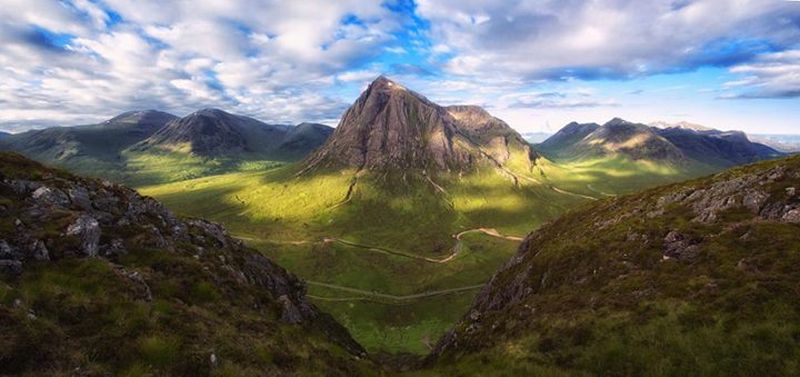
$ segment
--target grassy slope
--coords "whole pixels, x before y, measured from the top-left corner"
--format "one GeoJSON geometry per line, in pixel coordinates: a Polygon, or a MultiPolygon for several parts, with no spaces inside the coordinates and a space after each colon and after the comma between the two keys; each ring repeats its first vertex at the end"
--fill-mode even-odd
{"type": "MultiPolygon", "coordinates": [[[[291,165],[266,171],[237,172],[164,184],[141,187],[143,193],[157,197],[179,213],[210,218],[223,223],[232,231],[301,277],[308,280],[392,295],[404,295],[481,284],[514,253],[517,243],[474,234],[465,236],[463,252],[449,264],[437,264],[381,253],[337,243],[321,243],[321,239],[333,237],[349,241],[432,258],[440,258],[450,254],[455,242],[452,236],[462,230],[480,227],[496,228],[503,234],[520,236],[588,199],[557,192],[550,185],[598,198],[603,196],[587,188],[587,184],[616,193],[655,183],[678,180],[690,174],[673,169],[627,161],[596,161],[590,164],[560,165],[542,159],[540,167],[528,171],[515,153],[507,164],[522,178],[518,187],[510,179],[489,168],[460,177],[445,175],[433,178],[447,193],[440,192],[426,181],[403,182],[401,178],[376,177],[368,174],[358,178],[350,202],[340,206],[354,177],[354,171],[326,172],[296,177],[297,168],[291,165]],[[617,186],[611,185],[606,180],[617,180],[617,186]]],[[[475,294],[474,290],[398,303],[356,295],[357,301],[329,301],[325,299],[353,298],[354,294],[311,285],[309,291],[320,306],[346,324],[356,338],[370,350],[426,352],[432,339],[436,339],[462,312],[475,294]]]]}
{"type": "MultiPolygon", "coordinates": [[[[284,375],[297,372],[301,375],[368,375],[372,366],[355,360],[340,347],[335,345],[318,330],[312,330],[280,322],[281,306],[264,288],[244,283],[227,268],[241,262],[242,254],[228,254],[227,264],[221,264],[222,251],[213,241],[202,244],[207,257],[196,255],[200,240],[175,242],[175,252],[148,245],[152,238],[141,228],[152,224],[136,224],[103,230],[103,237],[121,237],[127,250],[125,255],[113,259],[69,257],[79,240],[64,235],[64,228],[75,218],[77,210],[52,210],[55,220],[34,231],[35,238],[46,241],[53,261],[46,262],[26,261],[22,277],[0,276],[0,374],[19,375],[110,375],[134,376],[151,375],[205,375],[228,376],[284,375]],[[212,353],[217,357],[217,367],[213,369],[209,358],[212,353]]],[[[17,156],[0,154],[0,170],[4,178],[41,181],[53,187],[61,187],[76,178],[64,172],[48,169],[17,156]]],[[[0,193],[4,216],[0,218],[0,238],[11,240],[18,228],[14,220],[36,221],[26,215],[28,203],[4,186],[0,193]]]]}
{"type": "MultiPolygon", "coordinates": [[[[522,280],[536,292],[516,303],[480,313],[480,326],[469,332],[459,325],[462,356],[448,355],[438,369],[449,374],[479,375],[503,369],[507,375],[732,376],[791,376],[800,372],[800,310],[796,292],[800,279],[796,267],[800,261],[800,226],[753,218],[751,211],[739,206],[723,211],[718,220],[707,224],[691,221],[696,215],[683,204],[668,205],[661,216],[642,216],[658,207],[659,198],[691,188],[706,188],[712,183],[711,177],[649,190],[644,193],[606,201],[585,209],[568,213],[538,232],[520,263],[497,275],[495,289],[522,280]],[[700,241],[697,258],[687,260],[662,260],[662,241],[672,229],[700,241]],[[601,230],[597,226],[610,219],[619,219],[601,230]]],[[[734,169],[713,178],[720,180],[768,172],[780,165],[788,170],[782,179],[766,180],[755,188],[770,194],[768,201],[798,201],[786,196],[785,188],[800,186],[800,159],[796,157],[734,169]]]]}

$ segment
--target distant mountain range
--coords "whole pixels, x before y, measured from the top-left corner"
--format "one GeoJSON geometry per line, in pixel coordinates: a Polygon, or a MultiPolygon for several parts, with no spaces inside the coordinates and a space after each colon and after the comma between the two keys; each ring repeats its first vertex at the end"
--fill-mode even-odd
{"type": "Polygon", "coordinates": [[[745,133],[737,131],[721,131],[694,124],[684,122],[676,124],[658,123],[647,125],[634,123],[616,118],[602,125],[594,123],[581,124],[574,122],[569,124],[537,146],[545,154],[561,159],[580,159],[612,155],[622,155],[637,160],[649,160],[676,163],[692,161],[720,167],[727,167],[781,156],[782,153],[768,146],[750,141],[745,133]]]}
{"type": "Polygon", "coordinates": [[[320,124],[303,123],[297,126],[277,125],[267,124],[249,117],[231,114],[218,109],[203,109],[170,122],[147,138],[130,147],[133,151],[181,151],[204,157],[225,156],[233,156],[241,154],[256,154],[279,160],[293,160],[301,158],[324,142],[334,129],[320,124]]]}
{"type": "Polygon", "coordinates": [[[127,152],[144,153],[178,153],[205,158],[257,158],[281,161],[294,161],[302,158],[325,141],[334,129],[325,125],[305,123],[295,126],[267,124],[246,116],[234,115],[218,109],[203,109],[181,118],[168,113],[152,110],[127,112],[98,124],[67,127],[55,127],[9,135],[0,139],[0,150],[9,150],[18,152],[39,161],[88,173],[99,167],[105,168],[122,167],[127,152]]]}

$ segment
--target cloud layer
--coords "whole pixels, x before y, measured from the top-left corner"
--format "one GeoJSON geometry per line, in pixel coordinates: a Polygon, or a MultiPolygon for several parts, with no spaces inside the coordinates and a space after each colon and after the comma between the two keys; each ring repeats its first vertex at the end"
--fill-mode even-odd
{"type": "MultiPolygon", "coordinates": [[[[507,1],[447,0],[375,0],[236,1],[74,0],[7,0],[0,10],[0,130],[17,131],[33,127],[96,122],[126,110],[156,108],[182,115],[202,107],[219,107],[272,122],[335,121],[360,88],[377,74],[387,72],[443,103],[470,102],[493,108],[537,113],[582,108],[613,108],[627,105],[607,93],[575,89],[596,82],[622,82],[664,74],[675,76],[712,66],[725,71],[725,78],[709,91],[717,93],[714,98],[800,98],[800,2],[769,0],[581,1],[577,0],[507,1]]],[[[641,97],[655,91],[635,90],[641,97]]]]}

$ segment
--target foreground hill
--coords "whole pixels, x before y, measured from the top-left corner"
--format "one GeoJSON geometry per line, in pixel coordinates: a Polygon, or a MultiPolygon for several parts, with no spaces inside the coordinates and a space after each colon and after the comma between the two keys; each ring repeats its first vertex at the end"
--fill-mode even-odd
{"type": "Polygon", "coordinates": [[[586,124],[570,123],[554,135],[537,146],[548,155],[560,160],[578,160],[619,156],[635,160],[654,161],[660,163],[684,166],[689,169],[694,165],[705,165],[711,169],[719,169],[766,159],[779,157],[783,154],[763,144],[751,142],[744,133],[735,131],[721,131],[694,124],[684,122],[671,124],[661,122],[650,125],[638,124],[616,118],[602,125],[591,123],[586,124]]]}
{"type": "Polygon", "coordinates": [[[0,374],[157,375],[289,375],[325,372],[334,375],[357,375],[364,365],[356,359],[364,353],[344,328],[305,299],[305,285],[272,261],[229,236],[223,227],[200,219],[179,219],[155,200],[111,183],[79,178],[57,170],[51,170],[18,155],[0,153],[0,334],[0,374]]]}
{"type": "Polygon", "coordinates": [[[639,194],[610,199],[570,212],[532,233],[523,242],[517,254],[486,285],[461,321],[438,343],[433,355],[442,368],[458,368],[471,372],[506,370],[506,375],[643,375],[796,376],[800,371],[800,302],[797,289],[800,281],[800,156],[732,169],[710,177],[653,189],[639,194]]]}

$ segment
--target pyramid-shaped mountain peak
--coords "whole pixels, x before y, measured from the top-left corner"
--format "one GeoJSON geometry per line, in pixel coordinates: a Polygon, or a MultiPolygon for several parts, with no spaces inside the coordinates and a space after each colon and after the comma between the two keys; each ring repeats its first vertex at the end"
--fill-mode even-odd
{"type": "Polygon", "coordinates": [[[378,76],[344,114],[336,130],[323,147],[307,159],[305,171],[320,167],[350,167],[374,171],[398,170],[441,171],[463,171],[473,168],[482,161],[500,165],[508,159],[509,149],[519,146],[518,150],[530,155],[530,148],[516,132],[503,122],[493,117],[456,117],[452,108],[445,108],[430,101],[423,96],[383,76],[378,76]],[[487,127],[494,129],[502,128],[504,132],[492,132],[493,138],[484,138],[487,127]],[[475,121],[488,124],[475,125],[475,121]],[[494,151],[500,147],[503,151],[494,151]]]}

